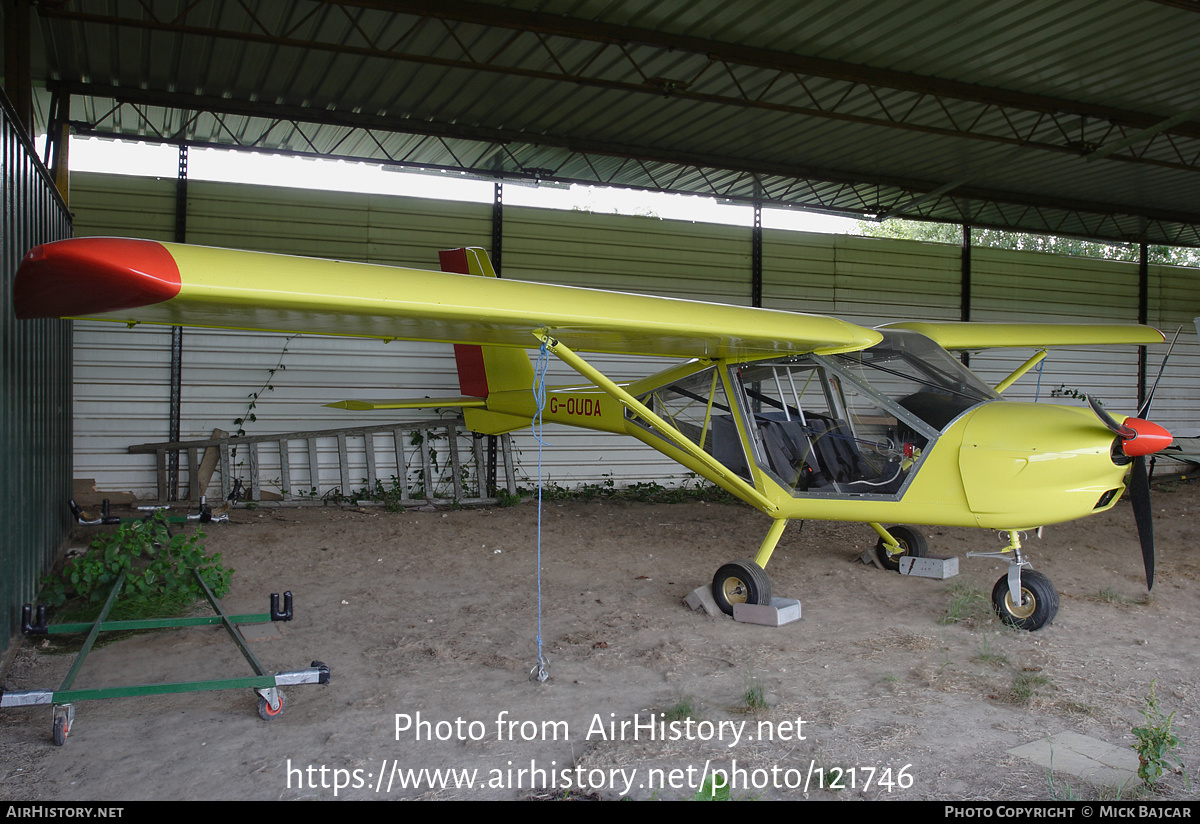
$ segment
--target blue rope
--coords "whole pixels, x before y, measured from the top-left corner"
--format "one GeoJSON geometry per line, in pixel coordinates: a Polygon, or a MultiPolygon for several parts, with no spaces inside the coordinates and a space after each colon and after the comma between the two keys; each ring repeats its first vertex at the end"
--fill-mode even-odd
{"type": "Polygon", "coordinates": [[[1045,361],[1044,357],[1038,364],[1038,378],[1035,390],[1035,403],[1038,402],[1040,395],[1040,387],[1042,375],[1042,369],[1045,361]]]}
{"type": "Polygon", "coordinates": [[[539,682],[549,678],[543,654],[542,624],[543,614],[542,587],[542,502],[543,492],[542,467],[543,447],[548,445],[543,438],[543,415],[546,399],[546,390],[545,377],[549,361],[549,355],[546,343],[542,342],[535,366],[534,382],[532,388],[536,409],[532,424],[533,434],[538,443],[538,487],[537,510],[537,588],[538,592],[537,641],[538,662],[533,674],[539,682]]]}

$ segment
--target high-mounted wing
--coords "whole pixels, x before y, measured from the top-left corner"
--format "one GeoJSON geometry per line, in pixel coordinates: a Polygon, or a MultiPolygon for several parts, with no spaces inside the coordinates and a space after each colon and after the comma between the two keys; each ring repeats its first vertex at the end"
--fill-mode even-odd
{"type": "Polygon", "coordinates": [[[976,350],[1005,347],[1026,347],[1037,348],[1054,346],[1103,345],[1145,345],[1163,343],[1165,338],[1159,330],[1143,325],[999,323],[953,322],[898,322],[879,327],[887,329],[905,329],[925,335],[947,350],[976,350]]]}
{"type": "Polygon", "coordinates": [[[69,317],[128,322],[495,345],[530,348],[536,345],[531,333],[543,328],[578,350],[627,354],[687,357],[770,356],[798,352],[829,353],[862,349],[882,339],[878,332],[830,317],[433,271],[116,238],[80,238],[35,247],[21,263],[13,292],[17,317],[69,317]]]}

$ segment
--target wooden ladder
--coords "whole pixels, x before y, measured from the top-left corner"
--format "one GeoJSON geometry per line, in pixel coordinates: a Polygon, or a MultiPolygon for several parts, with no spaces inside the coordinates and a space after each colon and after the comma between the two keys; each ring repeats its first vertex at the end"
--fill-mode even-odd
{"type": "MultiPolygon", "coordinates": [[[[128,447],[130,453],[153,453],[156,457],[158,502],[178,500],[178,493],[168,488],[168,457],[173,453],[186,455],[187,478],[200,481],[190,482],[186,500],[197,505],[209,484],[201,468],[208,450],[217,449],[222,499],[230,495],[236,477],[241,479],[252,501],[263,501],[264,487],[278,487],[278,501],[296,505],[352,500],[402,505],[494,503],[499,499],[486,488],[487,468],[483,438],[465,429],[460,417],[239,437],[226,435],[187,441],[147,443],[128,447]],[[332,461],[321,462],[322,445],[326,453],[336,443],[338,478],[332,480],[332,461]],[[472,439],[465,457],[460,438],[472,439]]],[[[499,435],[500,448],[495,451],[497,463],[503,462],[504,488],[510,496],[517,493],[510,435],[499,435]]]]}

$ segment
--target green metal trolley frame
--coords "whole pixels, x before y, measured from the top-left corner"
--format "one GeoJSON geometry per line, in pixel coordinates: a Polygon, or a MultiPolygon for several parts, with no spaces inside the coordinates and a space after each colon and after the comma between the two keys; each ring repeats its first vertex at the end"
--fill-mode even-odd
{"type": "Polygon", "coordinates": [[[258,697],[258,714],[267,721],[279,716],[286,707],[286,698],[280,687],[304,684],[328,684],[330,677],[329,667],[315,660],[308,668],[268,675],[249,648],[237,625],[292,620],[292,593],[285,591],[281,610],[279,594],[271,593],[270,613],[238,615],[227,615],[197,570],[193,571],[216,615],[168,619],[106,620],[124,584],[124,572],[118,577],[100,614],[94,622],[46,624],[45,606],[39,606],[35,623],[29,604],[23,607],[22,633],[28,636],[88,633],[86,640],[58,690],[41,689],[6,691],[0,688],[0,708],[53,705],[52,734],[55,745],[64,745],[74,722],[74,703],[78,701],[241,688],[252,688],[258,697]],[[252,676],[207,680],[88,689],[71,689],[74,681],[101,632],[187,627],[222,624],[256,674],[252,676]]]}

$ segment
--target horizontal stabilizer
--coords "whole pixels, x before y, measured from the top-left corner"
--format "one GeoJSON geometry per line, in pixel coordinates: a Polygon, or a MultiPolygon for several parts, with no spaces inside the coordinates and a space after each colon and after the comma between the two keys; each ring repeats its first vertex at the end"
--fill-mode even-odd
{"type": "Polygon", "coordinates": [[[484,399],[476,397],[445,397],[437,398],[394,399],[390,400],[362,400],[352,399],[326,404],[327,407],[359,411],[381,410],[388,409],[420,409],[440,407],[483,407],[487,404],[484,399]]]}

